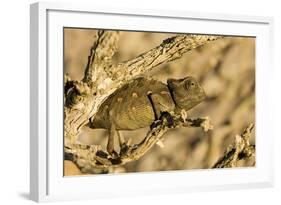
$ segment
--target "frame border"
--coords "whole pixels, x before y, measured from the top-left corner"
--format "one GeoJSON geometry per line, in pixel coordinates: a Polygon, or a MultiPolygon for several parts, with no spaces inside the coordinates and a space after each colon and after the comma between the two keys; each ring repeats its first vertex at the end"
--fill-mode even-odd
{"type": "MultiPolygon", "coordinates": [[[[93,4],[78,4],[70,3],[41,2],[39,3],[30,4],[30,199],[38,202],[41,201],[48,201],[48,164],[48,130],[47,119],[48,115],[47,108],[47,102],[48,98],[47,93],[47,81],[48,77],[47,64],[47,24],[48,26],[47,15],[48,10],[64,11],[71,12],[86,12],[106,14],[115,14],[129,16],[136,16],[161,17],[203,20],[209,20],[229,22],[242,22],[256,24],[268,24],[270,37],[270,48],[273,49],[273,17],[268,17],[222,14],[182,11],[153,10],[147,9],[111,8],[97,7],[93,4]]],[[[260,183],[258,187],[268,187],[273,185],[273,169],[272,169],[270,182],[260,183]]],[[[226,188],[242,188],[238,185],[234,185],[232,187],[228,186],[226,188]]],[[[208,190],[211,188],[207,187],[201,190],[208,190]]],[[[271,163],[271,168],[273,168],[273,159],[271,163]]],[[[270,64],[272,67],[272,56],[270,64]]],[[[271,139],[271,146],[273,143],[273,139],[271,139]]],[[[251,183],[249,187],[254,187],[251,183]]],[[[273,156],[272,151],[270,154],[273,156]]],[[[219,190],[224,188],[218,188],[219,190]]]]}

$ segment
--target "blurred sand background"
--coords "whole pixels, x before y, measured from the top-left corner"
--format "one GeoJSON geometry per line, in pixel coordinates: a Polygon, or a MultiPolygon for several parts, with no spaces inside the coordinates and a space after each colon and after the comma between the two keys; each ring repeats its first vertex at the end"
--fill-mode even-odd
{"type": "MultiPolygon", "coordinates": [[[[204,88],[208,98],[202,103],[188,112],[189,117],[194,117],[209,116],[214,124],[214,130],[208,133],[204,133],[200,128],[183,128],[171,130],[164,135],[164,148],[155,145],[151,150],[140,159],[117,168],[93,170],[95,173],[140,172],[147,171],[183,170],[196,169],[203,169],[212,167],[217,160],[223,155],[229,145],[233,143],[236,134],[240,134],[248,124],[255,121],[255,38],[243,37],[224,37],[226,38],[215,41],[184,54],[182,58],[159,66],[146,75],[166,83],[166,78],[181,78],[189,75],[193,76],[199,80],[204,88]]],[[[95,36],[96,30],[78,29],[64,29],[64,69],[71,79],[78,80],[82,78],[91,46],[95,36]]],[[[165,39],[176,34],[162,33],[136,32],[122,32],[120,38],[117,52],[114,57],[114,61],[118,62],[131,59],[144,52],[157,46],[165,39]]],[[[94,130],[84,127],[79,139],[81,143],[90,144],[101,144],[105,150],[107,140],[107,134],[105,130],[94,130]]],[[[132,137],[133,142],[139,142],[145,135],[148,129],[145,128],[133,131],[121,131],[126,138],[132,137]]],[[[69,161],[65,161],[65,175],[74,175],[81,174],[78,168],[69,161]]],[[[253,159],[246,161],[241,161],[238,166],[245,167],[254,165],[255,161],[253,159]]],[[[250,143],[255,144],[254,132],[250,143]]]]}

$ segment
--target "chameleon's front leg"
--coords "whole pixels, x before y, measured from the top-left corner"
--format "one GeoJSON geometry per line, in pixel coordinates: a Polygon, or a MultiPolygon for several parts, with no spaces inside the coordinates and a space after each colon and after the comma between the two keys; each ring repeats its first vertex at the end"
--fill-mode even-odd
{"type": "MultiPolygon", "coordinates": [[[[163,91],[159,93],[153,93],[148,96],[152,105],[155,114],[155,118],[158,120],[161,120],[166,119],[169,127],[173,125],[173,120],[170,113],[173,113],[175,108],[175,105],[171,96],[169,92],[165,91],[163,91]]],[[[152,129],[153,128],[159,123],[159,121],[155,121],[151,126],[150,128],[152,129]]]]}

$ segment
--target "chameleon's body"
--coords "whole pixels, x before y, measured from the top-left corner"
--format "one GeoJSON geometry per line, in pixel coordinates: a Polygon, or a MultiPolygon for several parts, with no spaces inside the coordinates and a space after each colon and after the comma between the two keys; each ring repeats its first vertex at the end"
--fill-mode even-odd
{"type": "Polygon", "coordinates": [[[132,130],[148,126],[155,120],[155,115],[153,107],[149,97],[149,95],[153,96],[155,94],[163,96],[163,100],[167,101],[166,109],[170,111],[174,109],[174,104],[168,89],[167,85],[155,80],[147,80],[143,78],[139,78],[128,84],[122,87],[118,90],[113,93],[101,106],[92,124],[92,127],[110,129],[111,125],[114,124],[117,130],[132,130]]]}
{"type": "Polygon", "coordinates": [[[103,128],[109,130],[109,137],[107,149],[110,153],[114,152],[114,137],[117,130],[133,130],[149,126],[160,117],[162,112],[166,112],[171,113],[171,112],[180,113],[183,108],[186,111],[198,104],[206,97],[203,89],[193,77],[188,77],[176,80],[174,79],[169,79],[166,84],[159,81],[146,79],[141,77],[124,86],[117,90],[103,102],[98,112],[93,119],[90,119],[89,127],[94,128],[103,128]]]}

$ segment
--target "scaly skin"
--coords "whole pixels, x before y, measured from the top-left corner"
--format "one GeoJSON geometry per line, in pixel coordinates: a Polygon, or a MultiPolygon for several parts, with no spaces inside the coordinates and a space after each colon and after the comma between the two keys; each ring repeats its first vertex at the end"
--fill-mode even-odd
{"type": "MultiPolygon", "coordinates": [[[[117,130],[134,130],[140,128],[147,127],[160,117],[161,112],[175,113],[179,113],[183,110],[187,111],[203,101],[205,97],[205,93],[203,89],[199,84],[195,78],[189,76],[182,79],[167,79],[167,85],[159,81],[146,79],[142,77],[138,78],[117,90],[103,103],[94,119],[90,119],[88,126],[94,129],[97,128],[103,128],[109,130],[109,137],[107,149],[110,154],[114,153],[114,140],[117,130]]],[[[119,139],[119,143],[123,143],[123,139],[119,139]]]]}

